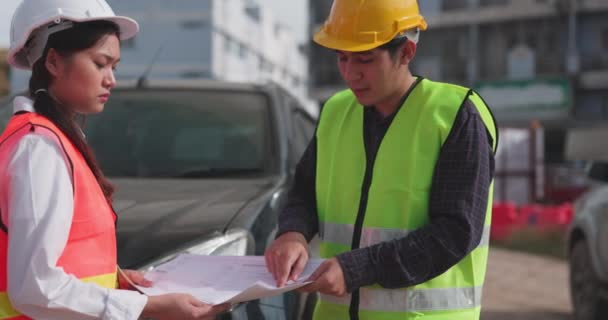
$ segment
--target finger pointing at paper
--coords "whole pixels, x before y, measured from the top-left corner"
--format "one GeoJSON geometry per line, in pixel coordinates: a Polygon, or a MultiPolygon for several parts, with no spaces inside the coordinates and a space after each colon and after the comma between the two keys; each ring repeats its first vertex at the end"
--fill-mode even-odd
{"type": "Polygon", "coordinates": [[[278,237],[271,245],[265,253],[265,258],[267,269],[272,275],[278,287],[283,287],[288,280],[296,281],[304,269],[309,259],[308,250],[308,245],[303,235],[296,232],[288,232],[278,237]]]}

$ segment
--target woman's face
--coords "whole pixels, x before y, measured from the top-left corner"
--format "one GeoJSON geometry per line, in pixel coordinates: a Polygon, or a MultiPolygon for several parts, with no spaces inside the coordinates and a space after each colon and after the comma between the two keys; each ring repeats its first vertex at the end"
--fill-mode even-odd
{"type": "Polygon", "coordinates": [[[68,56],[62,56],[52,49],[47,54],[46,66],[53,79],[49,88],[51,95],[74,113],[85,114],[91,114],[101,112],[109,98],[111,90],[116,84],[114,72],[120,59],[120,43],[117,35],[105,35],[92,47],[68,56]]]}

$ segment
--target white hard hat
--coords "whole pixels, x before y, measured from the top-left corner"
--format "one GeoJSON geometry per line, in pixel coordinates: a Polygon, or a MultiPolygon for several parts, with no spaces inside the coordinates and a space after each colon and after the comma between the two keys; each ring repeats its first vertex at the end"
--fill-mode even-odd
{"type": "Polygon", "coordinates": [[[128,17],[116,16],[105,0],[23,0],[16,10],[12,19],[10,39],[10,49],[8,55],[8,61],[11,66],[21,69],[29,70],[42,55],[50,34],[72,27],[72,22],[82,22],[104,20],[117,24],[120,30],[120,40],[132,38],[140,29],[136,21],[128,17]]]}

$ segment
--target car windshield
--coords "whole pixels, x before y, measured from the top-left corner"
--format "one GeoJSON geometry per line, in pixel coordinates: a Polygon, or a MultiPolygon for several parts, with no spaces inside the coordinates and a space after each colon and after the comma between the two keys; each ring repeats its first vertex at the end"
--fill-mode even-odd
{"type": "Polygon", "coordinates": [[[102,114],[88,117],[85,132],[88,141],[93,148],[105,174],[111,177],[175,177],[191,178],[211,176],[239,175],[264,172],[271,160],[272,153],[268,99],[264,94],[234,91],[115,91],[102,114]]]}
{"type": "MultiPolygon", "coordinates": [[[[203,91],[165,90],[127,91],[115,90],[110,100],[101,114],[88,116],[86,120],[85,133],[105,174],[110,177],[168,178],[233,177],[262,174],[272,169],[274,150],[270,122],[269,98],[261,93],[234,91],[203,91]]],[[[6,125],[12,113],[11,105],[4,105],[0,114],[2,127],[6,125]]]]}

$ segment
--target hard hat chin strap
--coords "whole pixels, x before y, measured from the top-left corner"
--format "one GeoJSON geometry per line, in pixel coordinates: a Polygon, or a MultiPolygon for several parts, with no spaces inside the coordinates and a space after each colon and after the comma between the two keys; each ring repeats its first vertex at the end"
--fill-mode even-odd
{"type": "Polygon", "coordinates": [[[32,67],[36,61],[41,58],[49,37],[51,34],[59,32],[73,27],[74,23],[68,20],[63,20],[60,18],[58,18],[53,21],[55,22],[48,25],[40,27],[37,31],[34,32],[26,44],[24,48],[27,59],[32,67]]]}

